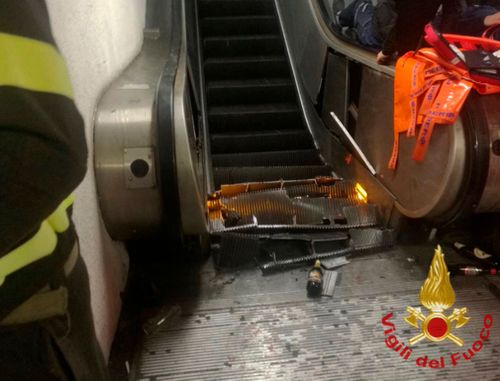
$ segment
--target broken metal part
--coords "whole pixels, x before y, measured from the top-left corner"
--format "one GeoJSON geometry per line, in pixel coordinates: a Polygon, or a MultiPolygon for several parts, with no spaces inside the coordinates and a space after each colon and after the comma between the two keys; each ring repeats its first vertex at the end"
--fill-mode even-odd
{"type": "Polygon", "coordinates": [[[180,306],[176,305],[172,306],[165,306],[157,313],[143,324],[143,331],[146,335],[150,336],[157,332],[162,328],[170,326],[178,320],[180,316],[182,311],[180,306]]]}
{"type": "Polygon", "coordinates": [[[324,268],[328,270],[329,270],[343,266],[350,263],[350,261],[345,257],[339,257],[337,258],[327,259],[322,261],[321,263],[324,268]]]}
{"type": "Polygon", "coordinates": [[[328,271],[323,271],[323,283],[322,296],[333,297],[334,292],[338,276],[338,272],[336,271],[330,271],[326,270],[328,271]]]}
{"type": "Polygon", "coordinates": [[[275,189],[286,189],[293,186],[310,185],[317,187],[331,186],[342,179],[334,177],[316,177],[318,178],[303,180],[292,180],[286,181],[282,180],[265,182],[246,183],[238,184],[222,185],[221,189],[218,193],[223,197],[234,197],[241,194],[275,189]]]}
{"type": "Polygon", "coordinates": [[[323,253],[294,258],[285,260],[273,261],[265,264],[260,267],[264,275],[270,274],[271,273],[288,269],[296,265],[300,265],[311,262],[317,260],[322,260],[328,258],[340,256],[344,256],[352,253],[353,249],[349,247],[347,248],[341,249],[333,252],[323,253]]]}

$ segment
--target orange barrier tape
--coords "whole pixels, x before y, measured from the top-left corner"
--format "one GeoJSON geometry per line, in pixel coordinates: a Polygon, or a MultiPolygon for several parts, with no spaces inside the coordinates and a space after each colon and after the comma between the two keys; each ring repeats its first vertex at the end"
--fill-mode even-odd
{"type": "Polygon", "coordinates": [[[394,144],[388,167],[394,170],[397,165],[400,134],[405,132],[408,137],[416,136],[417,129],[420,125],[416,145],[412,157],[415,161],[423,161],[435,126],[441,124],[453,124],[458,117],[465,101],[473,87],[479,94],[490,94],[500,92],[500,86],[480,82],[471,79],[467,71],[456,67],[440,58],[432,48],[424,48],[415,53],[410,52],[401,57],[396,64],[396,72],[394,84],[394,144]]]}

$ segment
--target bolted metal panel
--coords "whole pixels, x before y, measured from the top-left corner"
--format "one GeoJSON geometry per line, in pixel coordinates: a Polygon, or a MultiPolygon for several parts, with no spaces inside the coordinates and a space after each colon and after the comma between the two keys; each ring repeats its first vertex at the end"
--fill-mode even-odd
{"type": "Polygon", "coordinates": [[[208,265],[204,270],[200,292],[181,305],[183,313],[174,326],[166,324],[154,334],[145,338],[138,361],[134,365],[131,379],[144,381],[175,380],[416,380],[442,379],[467,380],[473,374],[477,378],[485,380],[497,380],[499,372],[500,324],[494,324],[481,352],[476,353],[472,361],[459,360],[458,366],[452,366],[449,359],[453,352],[465,352],[479,337],[483,324],[483,316],[498,309],[499,301],[485,288],[484,279],[469,277],[458,277],[452,281],[457,297],[457,306],[466,306],[474,318],[458,332],[467,345],[460,349],[451,343],[422,343],[413,347],[410,359],[405,362],[398,353],[386,347],[382,318],[392,311],[397,338],[405,342],[416,333],[404,320],[406,307],[418,305],[418,294],[429,267],[408,261],[408,255],[422,257],[421,248],[399,248],[376,255],[353,258],[349,264],[340,269],[333,298],[308,299],[306,295],[306,267],[264,277],[258,270],[224,274],[212,271],[208,265]],[[432,369],[415,366],[416,358],[424,356],[434,360],[445,356],[446,369],[432,369]]]}
{"type": "Polygon", "coordinates": [[[152,147],[143,147],[139,148],[126,148],[123,150],[124,164],[124,170],[125,186],[130,189],[149,188],[155,188],[157,183],[155,174],[156,170],[156,161],[154,155],[154,151],[152,147]]]}
{"type": "Polygon", "coordinates": [[[158,172],[157,141],[154,112],[157,83],[168,55],[168,46],[159,38],[145,38],[143,48],[139,55],[116,81],[105,92],[96,110],[94,139],[95,143],[94,157],[97,187],[102,215],[107,229],[112,238],[122,240],[148,235],[158,230],[162,216],[162,203],[158,172]]]}

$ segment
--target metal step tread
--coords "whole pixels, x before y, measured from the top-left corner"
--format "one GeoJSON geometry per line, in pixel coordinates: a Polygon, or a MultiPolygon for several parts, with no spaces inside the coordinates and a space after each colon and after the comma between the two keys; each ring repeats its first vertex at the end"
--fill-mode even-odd
{"type": "Polygon", "coordinates": [[[317,165],[315,166],[277,166],[269,167],[265,166],[247,167],[214,167],[214,180],[217,187],[224,184],[232,184],[248,182],[283,180],[306,179],[313,178],[319,176],[332,176],[332,169],[324,165],[317,165]]]}
{"type": "Polygon", "coordinates": [[[288,78],[259,78],[255,79],[231,80],[226,80],[210,81],[205,84],[208,89],[221,89],[238,88],[257,87],[261,87],[265,88],[268,87],[293,86],[292,80],[288,78]]]}
{"type": "Polygon", "coordinates": [[[216,133],[211,135],[211,149],[213,154],[222,153],[235,153],[254,152],[274,150],[304,149],[309,148],[314,148],[311,136],[305,129],[288,129],[286,130],[275,130],[255,132],[216,133]]]}
{"type": "Polygon", "coordinates": [[[269,103],[267,104],[256,104],[238,105],[218,106],[214,106],[210,107],[208,112],[209,116],[234,115],[258,114],[281,113],[299,113],[299,109],[296,103],[269,103]]]}
{"type": "Polygon", "coordinates": [[[201,18],[201,24],[203,36],[240,35],[249,34],[253,35],[260,34],[279,33],[280,28],[275,16],[273,15],[254,15],[236,16],[211,16],[201,18]]]}
{"type": "Polygon", "coordinates": [[[146,338],[132,370],[132,380],[149,381],[171,379],[188,381],[223,380],[244,380],[267,381],[276,379],[291,380],[402,380],[423,381],[438,377],[459,380],[470,380],[473,371],[474,377],[481,380],[497,380],[500,363],[500,324],[493,324],[485,348],[468,362],[461,357],[456,367],[450,366],[449,357],[452,352],[465,352],[478,338],[479,333],[483,328],[483,315],[500,309],[500,302],[485,286],[483,277],[457,277],[451,281],[456,294],[456,307],[467,307],[472,318],[467,325],[454,332],[466,342],[465,349],[443,343],[422,342],[414,348],[409,361],[405,361],[385,346],[381,318],[392,311],[398,340],[405,343],[420,331],[406,324],[403,320],[407,306],[419,304],[418,295],[428,270],[429,259],[421,256],[431,249],[419,245],[414,248],[397,248],[375,256],[366,256],[350,259],[351,263],[341,268],[333,298],[307,299],[305,287],[308,265],[280,274],[264,277],[259,269],[224,274],[217,271],[210,261],[204,268],[196,289],[204,292],[183,297],[182,314],[174,325],[165,324],[154,334],[146,338]],[[415,366],[415,359],[425,356],[433,360],[445,356],[447,369],[432,369],[415,366]],[[409,263],[408,257],[420,259],[409,263]]]}
{"type": "Polygon", "coordinates": [[[281,41],[281,36],[276,34],[244,34],[242,35],[220,35],[205,37],[204,40],[205,43],[209,42],[220,41],[245,41],[262,40],[266,41],[273,40],[277,40],[281,41]]]}
{"type": "Polygon", "coordinates": [[[260,56],[248,56],[226,57],[210,57],[205,60],[205,66],[217,64],[217,65],[230,64],[234,64],[265,63],[286,63],[286,58],[281,55],[264,55],[260,56]]]}
{"type": "Polygon", "coordinates": [[[272,0],[200,0],[200,14],[205,15],[225,15],[229,16],[236,15],[274,15],[274,5],[272,0]]]}
{"type": "Polygon", "coordinates": [[[224,16],[220,15],[222,16],[203,16],[201,17],[202,21],[212,21],[216,22],[229,20],[237,22],[240,21],[244,21],[249,20],[253,21],[270,20],[274,20],[277,18],[273,15],[241,15],[233,16],[235,15],[224,16]]]}
{"type": "Polygon", "coordinates": [[[323,163],[320,158],[318,150],[312,149],[307,149],[303,150],[289,150],[261,152],[234,153],[216,154],[212,156],[212,163],[214,167],[244,166],[283,165],[283,166],[294,165],[322,165],[323,163]]]}

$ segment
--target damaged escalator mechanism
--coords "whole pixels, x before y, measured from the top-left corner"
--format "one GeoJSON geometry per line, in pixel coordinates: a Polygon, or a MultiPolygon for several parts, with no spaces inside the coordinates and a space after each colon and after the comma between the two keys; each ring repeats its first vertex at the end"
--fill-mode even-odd
{"type": "Polygon", "coordinates": [[[369,202],[367,193],[359,183],[332,177],[321,177],[317,179],[224,185],[208,202],[211,232],[218,238],[217,249],[214,254],[215,262],[219,268],[232,269],[257,265],[266,274],[314,263],[318,260],[346,260],[344,256],[372,249],[386,248],[394,243],[394,230],[381,227],[378,206],[369,202]]]}

